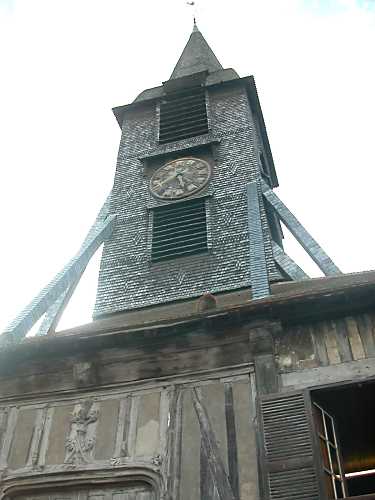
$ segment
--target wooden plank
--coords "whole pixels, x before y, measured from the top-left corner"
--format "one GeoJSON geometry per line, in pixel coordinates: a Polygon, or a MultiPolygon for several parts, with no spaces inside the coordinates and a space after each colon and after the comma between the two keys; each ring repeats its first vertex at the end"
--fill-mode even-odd
{"type": "Polygon", "coordinates": [[[129,431],[127,440],[128,446],[128,457],[134,457],[135,455],[136,441],[138,421],[139,402],[140,396],[132,395],[130,415],[129,431]]]}
{"type": "Polygon", "coordinates": [[[0,469],[7,467],[8,463],[8,458],[11,447],[13,440],[18,417],[18,410],[16,407],[12,407],[9,411],[7,422],[6,430],[3,439],[2,447],[0,457],[0,469]]]}
{"type": "Polygon", "coordinates": [[[24,338],[27,333],[49,308],[60,296],[74,280],[81,276],[91,258],[100,246],[110,235],[114,228],[116,215],[108,215],[109,197],[108,197],[79,251],[68,263],[39,294],[7,327],[0,339],[0,344],[13,343],[18,342],[24,338]]]}
{"type": "Polygon", "coordinates": [[[227,447],[227,431],[225,411],[225,397],[224,384],[220,381],[214,381],[216,382],[201,385],[197,389],[202,401],[204,401],[205,408],[210,418],[211,427],[216,439],[221,457],[227,474],[228,474],[227,447]]]}
{"type": "Polygon", "coordinates": [[[239,483],[239,498],[249,500],[254,500],[260,497],[258,494],[258,475],[257,452],[255,419],[256,407],[251,398],[251,393],[250,380],[234,382],[232,386],[236,426],[239,483]]]}
{"type": "Polygon", "coordinates": [[[276,366],[275,359],[273,354],[264,354],[255,357],[254,362],[255,362],[256,384],[258,394],[266,394],[278,392],[278,371],[276,366]]]}
{"type": "Polygon", "coordinates": [[[299,281],[300,280],[306,280],[311,278],[283,251],[283,250],[278,244],[273,241],[272,244],[273,253],[275,260],[278,265],[285,273],[288,276],[293,280],[299,281]]]}
{"type": "Polygon", "coordinates": [[[168,428],[170,417],[169,398],[169,394],[167,390],[163,390],[160,394],[160,416],[159,433],[160,449],[160,453],[161,457],[165,457],[167,452],[168,447],[167,438],[168,428]]]}
{"type": "Polygon", "coordinates": [[[215,487],[213,479],[211,473],[205,448],[202,439],[200,450],[200,498],[203,499],[210,499],[208,500],[214,499],[215,493],[215,487]]]}
{"type": "Polygon", "coordinates": [[[323,322],[323,327],[326,346],[328,356],[330,364],[337,364],[341,362],[340,357],[338,349],[335,331],[334,327],[330,321],[323,322]]]}
{"type": "Polygon", "coordinates": [[[373,323],[370,316],[366,314],[356,316],[356,320],[366,356],[367,357],[371,357],[375,356],[375,345],[373,333],[373,323]]]}
{"type": "Polygon", "coordinates": [[[219,448],[206,410],[196,388],[195,387],[192,391],[193,402],[200,428],[202,441],[205,449],[209,467],[219,496],[219,500],[235,500],[232,489],[227,476],[222,458],[221,459],[219,448]]]}
{"type": "Polygon", "coordinates": [[[353,356],[351,350],[348,333],[345,320],[342,318],[335,319],[333,323],[336,335],[336,339],[341,362],[348,362],[353,360],[353,356]]]}
{"type": "Polygon", "coordinates": [[[128,429],[130,420],[130,416],[131,396],[127,396],[125,399],[121,399],[120,402],[118,416],[116,431],[115,447],[114,454],[114,458],[118,458],[122,456],[126,457],[128,453],[127,450],[127,441],[128,429]]]}
{"type": "Polygon", "coordinates": [[[3,441],[5,436],[9,414],[9,407],[4,407],[0,409],[0,450],[2,449],[3,441]]]}
{"type": "Polygon", "coordinates": [[[233,391],[231,383],[224,383],[225,403],[225,415],[226,419],[227,441],[228,470],[229,482],[230,482],[235,499],[239,500],[239,480],[238,459],[236,425],[234,408],[233,391]]]}
{"type": "Polygon", "coordinates": [[[55,408],[50,406],[47,410],[46,418],[45,420],[42,438],[41,440],[38,464],[43,467],[46,462],[46,456],[49,442],[49,438],[51,429],[52,421],[55,408]]]}
{"type": "Polygon", "coordinates": [[[350,344],[354,360],[361,359],[365,358],[365,354],[364,347],[362,341],[355,318],[349,316],[345,318],[348,334],[350,344]]]}
{"type": "Polygon", "coordinates": [[[168,428],[168,464],[168,486],[167,490],[171,493],[171,498],[180,498],[181,470],[182,431],[182,412],[183,392],[179,387],[175,387],[169,394],[170,408],[170,420],[168,428]]]}
{"type": "Polygon", "coordinates": [[[319,322],[320,323],[315,323],[312,327],[312,336],[314,344],[316,356],[318,361],[320,365],[325,366],[329,365],[329,361],[325,339],[325,334],[323,324],[319,322]]]}
{"type": "Polygon", "coordinates": [[[29,451],[29,457],[28,455],[27,465],[35,467],[38,464],[41,445],[42,440],[46,421],[48,410],[47,406],[40,409],[37,412],[34,430],[33,432],[31,444],[29,451]]]}
{"type": "Polygon", "coordinates": [[[196,417],[192,397],[192,391],[188,389],[183,392],[182,436],[181,457],[181,474],[180,497],[173,497],[182,500],[189,500],[199,498],[200,492],[200,458],[201,436],[199,424],[196,417]]]}
{"type": "Polygon", "coordinates": [[[252,299],[259,299],[270,295],[270,289],[267,266],[264,237],[261,219],[261,212],[258,188],[258,183],[255,181],[247,184],[246,188],[247,192],[248,214],[249,247],[250,257],[250,279],[252,299]]]}
{"type": "Polygon", "coordinates": [[[375,377],[375,363],[369,363],[368,359],[361,359],[363,360],[352,361],[347,363],[343,363],[338,366],[336,365],[324,367],[319,367],[296,372],[292,372],[286,373],[281,376],[284,390],[292,388],[296,389],[342,382],[344,380],[359,380],[366,378],[375,377]]]}

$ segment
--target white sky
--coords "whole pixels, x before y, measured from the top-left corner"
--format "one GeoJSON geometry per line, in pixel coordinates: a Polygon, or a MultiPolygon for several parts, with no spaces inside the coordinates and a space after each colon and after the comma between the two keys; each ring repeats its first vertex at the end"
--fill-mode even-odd
{"type": "MultiPolygon", "coordinates": [[[[131,102],[142,89],[158,85],[168,78],[191,32],[193,15],[184,0],[0,0],[0,208],[1,212],[0,283],[0,331],[50,280],[76,252],[111,187],[114,173],[120,130],[111,112],[111,107],[131,102]]],[[[234,67],[242,77],[254,73],[280,183],[278,194],[344,272],[353,272],[375,268],[373,221],[375,82],[374,48],[375,44],[375,1],[345,0],[200,0],[197,14],[199,27],[224,67],[234,67]]],[[[89,321],[95,297],[98,258],[89,267],[59,326],[64,328],[89,321]]],[[[301,263],[306,262],[295,245],[288,244],[289,254],[301,263]]],[[[304,268],[317,276],[313,265],[304,268]]]]}

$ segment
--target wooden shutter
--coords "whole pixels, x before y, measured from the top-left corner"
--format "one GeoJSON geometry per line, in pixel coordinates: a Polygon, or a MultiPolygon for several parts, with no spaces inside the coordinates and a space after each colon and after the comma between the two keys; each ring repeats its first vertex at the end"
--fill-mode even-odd
{"type": "Polygon", "coordinates": [[[262,484],[265,500],[317,500],[321,498],[320,485],[314,461],[313,435],[310,414],[310,404],[303,393],[284,394],[261,396],[258,402],[258,409],[259,425],[261,433],[260,438],[260,461],[262,484]]]}
{"type": "Polygon", "coordinates": [[[207,229],[205,199],[200,198],[185,202],[159,207],[154,210],[153,221],[152,250],[152,261],[157,262],[204,252],[208,251],[207,236],[207,229]]]}
{"type": "Polygon", "coordinates": [[[160,118],[159,143],[166,143],[208,133],[208,123],[205,96],[205,89],[201,87],[185,90],[184,91],[168,95],[160,105],[160,118]]]}

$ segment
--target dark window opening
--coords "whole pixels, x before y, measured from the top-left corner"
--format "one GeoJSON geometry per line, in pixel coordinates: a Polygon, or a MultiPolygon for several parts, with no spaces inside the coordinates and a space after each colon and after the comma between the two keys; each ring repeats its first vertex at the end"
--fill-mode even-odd
{"type": "Polygon", "coordinates": [[[206,252],[208,248],[207,243],[207,231],[206,216],[205,199],[194,199],[194,200],[161,207],[154,209],[153,215],[152,253],[151,257],[153,262],[157,262],[190,255],[206,252]]]}
{"type": "Polygon", "coordinates": [[[365,495],[375,495],[375,428],[374,424],[375,404],[375,382],[367,382],[366,383],[345,385],[338,387],[313,391],[313,414],[321,455],[321,460],[328,498],[350,498],[365,495]]]}
{"type": "Polygon", "coordinates": [[[159,140],[160,144],[204,134],[208,132],[208,123],[204,88],[198,88],[190,89],[167,96],[160,106],[160,119],[159,140]]]}

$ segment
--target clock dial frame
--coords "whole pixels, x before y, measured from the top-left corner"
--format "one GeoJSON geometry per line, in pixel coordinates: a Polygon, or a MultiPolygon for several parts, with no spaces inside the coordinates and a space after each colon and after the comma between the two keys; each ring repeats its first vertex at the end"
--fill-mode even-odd
{"type": "Polygon", "coordinates": [[[150,180],[150,191],[152,195],[159,199],[166,200],[174,200],[188,197],[198,192],[204,188],[210,180],[212,172],[211,166],[207,161],[194,157],[184,157],[170,161],[158,169],[152,176],[150,180]]]}

